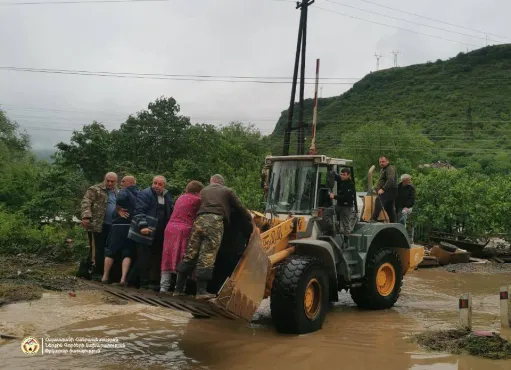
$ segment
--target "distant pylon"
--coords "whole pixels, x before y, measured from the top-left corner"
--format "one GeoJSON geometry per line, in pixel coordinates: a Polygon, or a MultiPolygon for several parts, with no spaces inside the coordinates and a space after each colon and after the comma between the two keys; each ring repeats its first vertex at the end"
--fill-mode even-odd
{"type": "Polygon", "coordinates": [[[398,49],[397,51],[392,51],[392,53],[394,56],[394,67],[397,67],[398,66],[397,55],[400,53],[398,49]]]}
{"type": "Polygon", "coordinates": [[[379,68],[379,61],[382,56],[381,54],[379,55],[377,55],[376,52],[374,56],[376,57],[376,69],[378,72],[379,68]]]}

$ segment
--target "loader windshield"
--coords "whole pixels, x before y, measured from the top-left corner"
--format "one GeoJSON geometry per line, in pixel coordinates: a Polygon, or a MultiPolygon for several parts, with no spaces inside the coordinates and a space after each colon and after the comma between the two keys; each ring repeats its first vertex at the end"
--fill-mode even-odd
{"type": "Polygon", "coordinates": [[[316,167],[312,162],[302,161],[284,161],[280,162],[276,162],[273,166],[268,196],[267,211],[275,213],[287,213],[292,212],[298,214],[309,214],[314,204],[314,196],[316,173],[316,167]]]}

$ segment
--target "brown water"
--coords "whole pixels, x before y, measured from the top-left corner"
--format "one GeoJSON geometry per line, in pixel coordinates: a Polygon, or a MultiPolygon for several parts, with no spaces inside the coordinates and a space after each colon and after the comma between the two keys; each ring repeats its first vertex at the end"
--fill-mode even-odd
{"type": "Polygon", "coordinates": [[[81,369],[262,369],[370,369],[393,370],[410,369],[417,370],[436,369],[441,370],[462,369],[511,370],[511,361],[491,361],[468,356],[455,356],[439,353],[427,353],[408,340],[409,335],[425,329],[452,328],[456,323],[458,297],[465,292],[473,293],[473,317],[474,329],[499,330],[499,287],[511,283],[511,274],[454,274],[436,270],[419,270],[406,277],[402,295],[395,308],[386,311],[366,312],[357,310],[347,294],[340,294],[341,301],[329,312],[323,329],[317,332],[300,336],[287,336],[276,333],[270,323],[268,302],[264,301],[253,324],[245,325],[224,321],[191,319],[189,314],[135,304],[115,305],[103,302],[100,292],[78,292],[77,297],[70,297],[66,294],[48,293],[39,301],[9,305],[0,309],[0,332],[23,336],[28,335],[47,338],[68,337],[117,337],[126,348],[105,349],[99,354],[79,354],[71,355],[41,354],[30,356],[21,352],[19,340],[0,342],[0,368],[81,369]]]}

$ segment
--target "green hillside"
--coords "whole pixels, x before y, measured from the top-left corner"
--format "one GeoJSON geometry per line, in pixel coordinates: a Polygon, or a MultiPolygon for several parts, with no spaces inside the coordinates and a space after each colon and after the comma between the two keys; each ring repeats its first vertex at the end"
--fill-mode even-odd
{"type": "MultiPolygon", "coordinates": [[[[408,150],[408,155],[418,156],[410,165],[418,164],[413,162],[440,161],[449,162],[458,167],[471,166],[474,170],[488,173],[503,172],[510,173],[511,166],[511,45],[500,45],[482,48],[468,53],[461,53],[448,60],[383,70],[368,74],[348,91],[340,96],[319,99],[318,110],[317,145],[321,152],[327,154],[359,156],[368,153],[386,153],[407,160],[404,151],[408,150]]],[[[280,154],[282,150],[283,134],[287,121],[287,109],[282,114],[271,137],[273,153],[280,154]]],[[[312,121],[312,98],[305,102],[305,115],[307,124],[312,121]]],[[[296,151],[295,136],[294,132],[291,153],[296,151]]],[[[310,138],[310,127],[306,137],[310,138]]],[[[295,107],[295,120],[298,115],[295,107]]]]}

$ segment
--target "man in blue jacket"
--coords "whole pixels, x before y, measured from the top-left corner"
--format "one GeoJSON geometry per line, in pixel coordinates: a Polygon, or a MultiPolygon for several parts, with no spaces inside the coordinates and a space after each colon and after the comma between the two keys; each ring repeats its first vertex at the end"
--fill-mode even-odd
{"type": "Polygon", "coordinates": [[[173,211],[174,206],[172,198],[169,192],[165,189],[166,185],[166,178],[160,175],[153,178],[152,186],[143,190],[138,194],[135,209],[128,236],[128,238],[137,243],[137,260],[134,272],[139,276],[139,288],[159,291],[158,285],[160,281],[162,249],[163,251],[164,231],[167,223],[173,211]]]}
{"type": "Polygon", "coordinates": [[[130,267],[134,252],[135,246],[134,240],[128,239],[128,234],[132,217],[134,213],[137,197],[139,190],[134,176],[124,176],[121,181],[122,188],[119,193],[116,199],[116,210],[112,216],[112,227],[107,242],[105,250],[104,275],[101,282],[110,283],[109,278],[110,272],[115,260],[120,257],[122,264],[122,276],[119,284],[125,285],[128,271],[130,267]]]}

